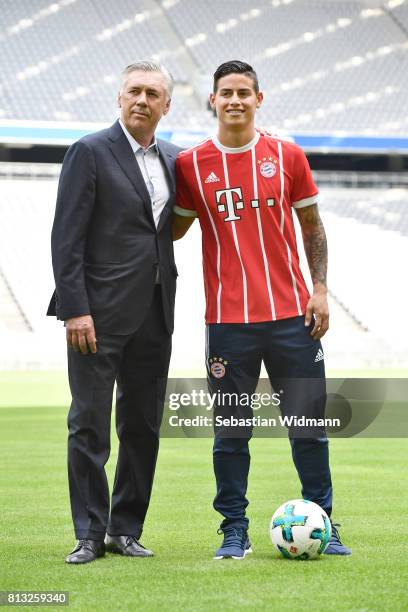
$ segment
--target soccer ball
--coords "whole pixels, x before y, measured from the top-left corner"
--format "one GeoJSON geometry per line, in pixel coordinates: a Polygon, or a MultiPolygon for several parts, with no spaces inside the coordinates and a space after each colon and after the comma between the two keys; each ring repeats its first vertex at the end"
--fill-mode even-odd
{"type": "Polygon", "coordinates": [[[272,517],[270,525],[270,535],[273,544],[285,558],[305,560],[317,558],[323,553],[329,542],[331,535],[331,523],[325,511],[316,503],[302,499],[288,501],[280,506],[272,517]]]}

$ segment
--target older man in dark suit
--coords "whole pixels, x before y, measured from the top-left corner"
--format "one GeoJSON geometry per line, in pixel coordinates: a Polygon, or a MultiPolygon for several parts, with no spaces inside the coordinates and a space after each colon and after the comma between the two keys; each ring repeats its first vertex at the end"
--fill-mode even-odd
{"type": "Polygon", "coordinates": [[[155,129],[162,116],[169,111],[173,81],[164,66],[148,61],[138,61],[124,69],[118,100],[121,118],[109,128],[84,137],[69,148],[62,167],[52,237],[52,253],[56,290],[48,312],[65,322],[68,351],[68,365],[72,402],[68,419],[68,467],[71,507],[77,545],[66,559],[66,563],[86,563],[104,555],[105,549],[127,556],[147,557],[154,554],[139,543],[150,497],[159,443],[159,434],[171,348],[177,271],[174,260],[171,232],[171,215],[175,193],[174,166],[180,148],[155,138],[155,129]],[[104,468],[110,453],[110,425],[113,387],[116,380],[116,425],[120,444],[110,511],[109,489],[104,468]]]}

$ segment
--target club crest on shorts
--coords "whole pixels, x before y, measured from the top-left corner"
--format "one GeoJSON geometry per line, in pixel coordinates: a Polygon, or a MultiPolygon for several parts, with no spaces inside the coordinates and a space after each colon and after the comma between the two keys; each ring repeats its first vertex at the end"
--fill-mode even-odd
{"type": "Polygon", "coordinates": [[[225,376],[226,370],[225,366],[229,363],[221,357],[214,357],[209,359],[210,371],[213,377],[217,378],[221,378],[225,376]]]}
{"type": "Polygon", "coordinates": [[[277,169],[277,160],[269,156],[268,158],[264,157],[262,160],[258,160],[257,163],[259,166],[261,175],[266,178],[271,178],[276,175],[277,169]]]}

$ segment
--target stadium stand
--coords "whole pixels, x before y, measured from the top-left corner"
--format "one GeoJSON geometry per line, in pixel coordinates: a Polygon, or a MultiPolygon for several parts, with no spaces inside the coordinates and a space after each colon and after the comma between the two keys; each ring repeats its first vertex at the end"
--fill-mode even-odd
{"type": "MultiPolygon", "coordinates": [[[[18,0],[3,3],[0,34],[0,125],[51,123],[58,126],[85,125],[91,130],[112,122],[117,115],[115,88],[120,70],[134,59],[149,56],[165,62],[177,80],[170,114],[161,122],[161,129],[184,130],[184,142],[196,143],[196,132],[214,128],[215,121],[206,104],[215,66],[228,59],[245,59],[257,69],[266,100],[259,113],[258,124],[279,132],[339,137],[343,135],[408,136],[406,105],[408,86],[408,0],[205,0],[62,0],[18,0]]],[[[329,238],[330,256],[329,280],[332,328],[325,344],[328,367],[408,366],[408,336],[401,323],[408,294],[401,276],[408,246],[408,180],[403,174],[315,172],[321,191],[321,210],[329,238]]],[[[60,327],[44,315],[53,287],[49,241],[60,165],[0,163],[0,367],[47,367],[65,364],[65,350],[60,327]]],[[[180,278],[172,368],[202,370],[204,305],[199,248],[199,227],[194,228],[176,248],[180,278]]]]}
{"type": "Polygon", "coordinates": [[[345,189],[341,190],[331,189],[322,190],[322,202],[321,206],[324,212],[329,212],[341,217],[353,219],[359,223],[373,225],[384,231],[391,231],[396,232],[408,239],[408,233],[407,190],[395,188],[391,190],[382,190],[375,192],[371,189],[345,189]]]}
{"type": "Polygon", "coordinates": [[[267,124],[282,128],[319,131],[346,130],[353,132],[375,130],[377,134],[384,129],[388,133],[398,131],[404,118],[404,87],[408,79],[404,63],[408,49],[407,32],[392,16],[386,8],[371,9],[361,2],[257,2],[256,6],[245,0],[235,3],[233,12],[230,3],[219,3],[214,0],[199,6],[188,18],[182,18],[188,2],[184,0],[174,4],[167,10],[174,25],[189,44],[197,63],[210,73],[215,65],[236,55],[238,39],[241,56],[246,56],[262,76],[262,86],[268,98],[261,112],[267,124]]]}
{"type": "Polygon", "coordinates": [[[27,331],[32,331],[31,327],[27,321],[24,314],[21,310],[2,270],[0,270],[0,300],[1,308],[0,329],[3,331],[9,330],[14,331],[18,331],[22,330],[27,331]]]}
{"type": "Polygon", "coordinates": [[[0,228],[0,253],[1,269],[10,291],[16,303],[24,314],[28,330],[38,330],[43,326],[46,301],[50,296],[52,283],[49,240],[56,192],[56,181],[14,179],[1,181],[0,217],[2,221],[0,228]]]}
{"type": "MultiPolygon", "coordinates": [[[[328,342],[329,362],[337,366],[399,364],[407,360],[408,337],[401,331],[408,291],[401,279],[401,270],[408,251],[408,189],[402,187],[378,190],[324,186],[320,187],[322,212],[330,247],[330,266],[329,283],[331,291],[332,328],[328,342]],[[393,348],[389,347],[389,337],[393,337],[393,348]]],[[[19,165],[11,172],[8,164],[2,164],[0,170],[7,166],[11,176],[0,179],[0,206],[0,260],[1,264],[0,287],[7,287],[12,298],[1,302],[0,318],[3,323],[2,335],[17,328],[30,337],[41,337],[45,344],[41,347],[32,340],[31,363],[35,359],[48,363],[63,363],[64,355],[60,330],[53,319],[46,319],[45,312],[53,287],[49,239],[54,209],[59,165],[19,165]]],[[[182,363],[201,369],[202,360],[204,300],[201,273],[200,235],[198,224],[184,240],[176,244],[176,255],[180,273],[180,281],[173,361],[180,368],[182,363]],[[188,278],[188,283],[183,284],[183,278],[188,278]],[[190,339],[186,347],[186,336],[190,339]]],[[[26,353],[19,357],[22,363],[28,358],[26,353]]],[[[305,256],[301,253],[306,271],[305,256]]]]}
{"type": "Polygon", "coordinates": [[[184,110],[184,116],[198,108],[186,79],[194,69],[183,47],[174,35],[157,4],[149,1],[87,2],[72,0],[62,0],[49,6],[43,2],[31,2],[9,3],[4,7],[6,27],[0,39],[0,53],[3,58],[4,68],[0,117],[18,119],[76,121],[109,121],[115,117],[115,84],[123,67],[134,59],[149,55],[165,57],[165,61],[174,75],[178,86],[174,112],[179,108],[184,110]],[[22,19],[22,5],[27,9],[22,19]]]}
{"type": "Polygon", "coordinates": [[[376,336],[386,341],[391,337],[395,349],[406,347],[407,339],[401,328],[401,323],[404,319],[405,306],[408,295],[406,284],[402,281],[401,268],[408,252],[408,240],[407,227],[408,217],[406,204],[408,193],[407,189],[386,190],[382,191],[345,189],[321,188],[321,207],[330,246],[330,262],[329,285],[333,293],[358,322],[376,336]]]}
{"type": "Polygon", "coordinates": [[[408,127],[405,104],[408,81],[408,5],[406,0],[390,0],[383,2],[332,0],[247,0],[194,2],[194,11],[190,0],[116,0],[62,0],[49,4],[43,0],[21,0],[2,6],[3,31],[0,36],[0,53],[3,76],[0,89],[0,118],[8,119],[106,122],[115,116],[114,84],[121,69],[134,58],[150,55],[165,62],[173,73],[177,82],[172,111],[163,124],[184,128],[207,127],[212,115],[205,113],[205,99],[211,86],[211,75],[218,64],[237,55],[253,64],[259,72],[267,99],[260,116],[264,125],[298,131],[399,134],[408,127]]]}

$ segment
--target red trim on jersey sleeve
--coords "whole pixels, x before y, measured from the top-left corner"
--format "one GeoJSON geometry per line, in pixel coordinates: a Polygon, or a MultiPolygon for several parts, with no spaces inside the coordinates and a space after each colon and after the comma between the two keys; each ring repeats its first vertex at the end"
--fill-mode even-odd
{"type": "Polygon", "coordinates": [[[315,184],[313,179],[308,161],[302,149],[296,145],[294,146],[293,169],[293,180],[291,194],[291,200],[293,208],[300,208],[318,203],[318,189],[315,184]]]}
{"type": "Polygon", "coordinates": [[[188,182],[185,178],[183,168],[190,161],[191,164],[191,155],[188,159],[183,151],[176,159],[176,204],[173,209],[176,214],[187,217],[196,217],[197,213],[193,195],[190,190],[188,182]]]}

